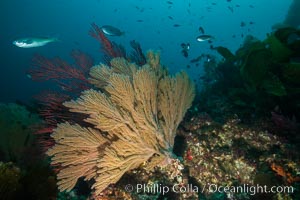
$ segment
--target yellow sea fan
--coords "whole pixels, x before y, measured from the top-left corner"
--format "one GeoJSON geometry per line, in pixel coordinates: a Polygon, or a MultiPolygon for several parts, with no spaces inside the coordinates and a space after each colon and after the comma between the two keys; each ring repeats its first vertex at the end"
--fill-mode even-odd
{"type": "Polygon", "coordinates": [[[91,89],[83,92],[79,99],[63,103],[73,112],[83,113],[89,115],[85,121],[91,124],[94,128],[85,128],[76,124],[72,125],[68,123],[59,124],[57,128],[52,135],[56,143],[54,147],[47,152],[52,158],[52,163],[62,165],[62,170],[58,173],[59,190],[69,190],[74,187],[79,177],[83,176],[88,180],[92,178],[96,181],[93,187],[98,195],[110,184],[115,183],[128,171],[141,165],[154,155],[158,156],[157,161],[162,161],[167,159],[173,146],[176,130],[186,111],[190,107],[195,95],[195,88],[193,83],[184,72],[180,73],[173,77],[167,75],[166,71],[161,68],[158,54],[148,52],[148,63],[139,68],[122,58],[116,58],[111,61],[112,69],[104,64],[91,69],[92,82],[102,91],[91,89]]]}

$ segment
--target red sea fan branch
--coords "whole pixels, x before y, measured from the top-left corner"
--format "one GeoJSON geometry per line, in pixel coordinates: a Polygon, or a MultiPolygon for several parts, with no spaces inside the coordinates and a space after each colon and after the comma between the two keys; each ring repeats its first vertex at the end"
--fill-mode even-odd
{"type": "Polygon", "coordinates": [[[78,50],[72,50],[71,55],[75,62],[75,64],[71,64],[59,58],[49,59],[40,55],[36,55],[34,58],[34,67],[28,71],[34,81],[43,81],[52,80],[64,91],[56,92],[47,91],[35,97],[38,102],[40,115],[44,120],[44,126],[35,132],[38,137],[38,140],[43,151],[45,151],[53,145],[53,140],[50,136],[54,128],[56,128],[57,124],[67,121],[74,122],[83,120],[86,116],[72,113],[62,104],[73,97],[79,95],[84,90],[91,88],[91,86],[88,80],[88,74],[90,69],[93,65],[93,59],[88,55],[78,50]]]}
{"type": "Polygon", "coordinates": [[[79,123],[80,124],[87,116],[83,114],[79,114],[72,112],[68,111],[70,110],[64,106],[63,103],[70,100],[71,98],[73,98],[68,95],[57,92],[50,91],[46,91],[35,97],[38,101],[40,106],[39,112],[40,116],[44,119],[46,124],[47,124],[47,127],[56,127],[57,123],[61,123],[66,121],[79,123]]]}
{"type": "Polygon", "coordinates": [[[45,57],[40,55],[36,55],[33,60],[35,66],[28,71],[31,76],[33,80],[40,81],[44,81],[51,80],[57,83],[59,87],[63,90],[74,94],[78,94],[83,90],[90,88],[91,86],[88,80],[88,73],[90,69],[93,65],[93,59],[88,55],[78,50],[73,50],[71,54],[76,64],[76,65],[69,64],[69,63],[59,58],[49,59],[45,57]]]}
{"type": "Polygon", "coordinates": [[[101,48],[104,54],[104,58],[105,62],[109,63],[109,62],[112,58],[119,57],[126,57],[126,53],[124,48],[120,45],[115,44],[115,43],[110,41],[105,35],[99,27],[94,23],[92,24],[92,28],[89,33],[92,37],[99,41],[100,45],[101,43],[101,48]]]}
{"type": "Polygon", "coordinates": [[[54,142],[50,135],[55,127],[56,129],[57,123],[61,122],[70,118],[68,112],[67,113],[67,108],[62,105],[63,102],[70,99],[71,98],[67,95],[62,94],[60,93],[46,91],[34,98],[38,100],[40,108],[39,111],[39,115],[43,118],[45,123],[43,128],[38,129],[35,133],[38,137],[38,141],[41,147],[43,152],[45,152],[51,147],[54,145],[54,142]]]}
{"type": "Polygon", "coordinates": [[[79,123],[82,122],[86,115],[74,113],[69,111],[69,109],[64,106],[63,102],[70,100],[72,98],[68,95],[51,91],[46,91],[34,97],[38,101],[39,107],[39,114],[44,120],[44,124],[43,128],[38,129],[35,133],[38,137],[39,144],[44,152],[53,146],[54,142],[50,135],[57,126],[58,123],[61,123],[66,121],[79,123]]]}
{"type": "Polygon", "coordinates": [[[48,127],[56,127],[56,124],[65,120],[71,119],[70,118],[70,112],[68,112],[68,110],[64,105],[63,107],[63,103],[71,98],[70,96],[56,92],[46,91],[41,94],[35,97],[39,102],[39,104],[41,107],[39,111],[40,115],[45,121],[48,127]]]}
{"type": "Polygon", "coordinates": [[[84,73],[88,73],[90,69],[94,64],[94,62],[92,58],[92,57],[85,53],[79,50],[73,50],[71,53],[71,55],[75,61],[76,65],[80,67],[82,69],[84,73]]]}
{"type": "Polygon", "coordinates": [[[81,80],[85,80],[86,79],[84,74],[82,70],[76,68],[70,64],[63,60],[59,58],[49,59],[45,57],[40,55],[36,55],[33,60],[35,67],[29,70],[28,72],[31,76],[33,80],[42,81],[54,79],[68,79],[73,78],[81,80]]]}
{"type": "Polygon", "coordinates": [[[133,40],[131,41],[130,42],[130,46],[132,47],[133,51],[130,56],[132,58],[130,59],[133,63],[134,62],[140,66],[144,65],[145,63],[146,65],[146,58],[139,43],[134,40],[133,40]]]}
{"type": "Polygon", "coordinates": [[[99,41],[102,46],[102,49],[104,53],[112,57],[114,57],[116,56],[114,51],[113,50],[113,46],[109,39],[108,39],[99,27],[94,23],[92,25],[93,30],[92,28],[89,33],[89,34],[97,40],[99,41]]]}

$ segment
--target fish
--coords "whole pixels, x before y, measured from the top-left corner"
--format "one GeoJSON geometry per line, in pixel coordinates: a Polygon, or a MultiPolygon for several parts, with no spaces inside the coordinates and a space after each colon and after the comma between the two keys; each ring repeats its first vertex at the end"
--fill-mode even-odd
{"type": "Polygon", "coordinates": [[[188,43],[181,43],[181,47],[182,49],[181,54],[182,52],[183,56],[187,58],[188,57],[188,53],[190,48],[190,44],[188,43]]]}
{"type": "Polygon", "coordinates": [[[107,35],[112,36],[119,36],[124,35],[124,32],[123,32],[117,28],[109,25],[105,25],[101,27],[102,32],[107,35]]]}
{"type": "Polygon", "coordinates": [[[181,47],[186,50],[189,50],[190,48],[190,44],[188,43],[181,43],[181,47]]]}
{"type": "Polygon", "coordinates": [[[190,59],[190,63],[195,63],[199,62],[202,58],[202,55],[199,56],[191,60],[190,59]]]}
{"type": "Polygon", "coordinates": [[[178,24],[174,24],[173,27],[179,27],[182,26],[178,24]]]}
{"type": "Polygon", "coordinates": [[[188,51],[186,50],[182,50],[181,52],[186,59],[188,56],[188,51]]]}
{"type": "Polygon", "coordinates": [[[204,30],[203,27],[199,27],[199,32],[202,34],[204,34],[204,30]]]}
{"type": "Polygon", "coordinates": [[[22,48],[27,48],[40,47],[52,42],[55,42],[60,41],[56,38],[42,37],[30,37],[28,38],[23,38],[15,40],[12,43],[16,46],[22,48]]]}
{"type": "Polygon", "coordinates": [[[214,39],[214,37],[210,35],[203,35],[205,34],[201,35],[196,38],[197,40],[197,41],[201,42],[206,41],[212,41],[210,40],[214,39]]]}
{"type": "Polygon", "coordinates": [[[234,11],[232,6],[228,6],[228,8],[233,14],[234,11]]]}

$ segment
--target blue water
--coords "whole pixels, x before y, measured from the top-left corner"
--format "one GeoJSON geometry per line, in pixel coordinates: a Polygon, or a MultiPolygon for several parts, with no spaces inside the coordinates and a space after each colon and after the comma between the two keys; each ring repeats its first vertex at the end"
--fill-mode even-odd
{"type": "Polygon", "coordinates": [[[69,54],[72,49],[79,49],[88,53],[94,57],[96,63],[101,62],[101,55],[98,42],[87,34],[93,22],[99,25],[112,25],[124,31],[126,35],[119,37],[110,37],[111,40],[121,44],[129,49],[129,42],[134,39],[140,43],[144,51],[151,49],[161,50],[162,63],[166,65],[172,73],[184,69],[195,79],[202,73],[203,68],[191,65],[191,69],[186,67],[192,59],[203,53],[215,53],[210,50],[210,44],[206,42],[200,43],[195,40],[199,33],[198,27],[203,27],[206,33],[214,36],[213,46],[224,46],[234,51],[243,43],[243,36],[250,34],[262,40],[271,30],[273,24],[283,21],[292,0],[233,0],[229,2],[225,0],[172,0],[173,4],[160,0],[91,0],[87,1],[79,0],[53,0],[49,1],[31,0],[0,0],[0,20],[1,24],[0,39],[1,64],[0,83],[0,102],[13,102],[17,100],[27,102],[36,94],[50,85],[46,83],[40,83],[34,82],[26,76],[26,72],[32,65],[32,58],[37,53],[47,57],[58,56],[71,62],[69,54]],[[50,44],[38,48],[24,49],[13,46],[12,41],[19,38],[37,36],[47,36],[59,38],[60,42],[50,44]],[[191,48],[187,59],[181,53],[180,43],[191,43],[191,48]],[[245,22],[246,26],[241,27],[241,22],[245,22]],[[179,24],[179,27],[174,27],[173,24],[179,24]],[[253,22],[252,26],[248,22],[253,22]],[[141,19],[143,22],[136,21],[141,19]]]}

